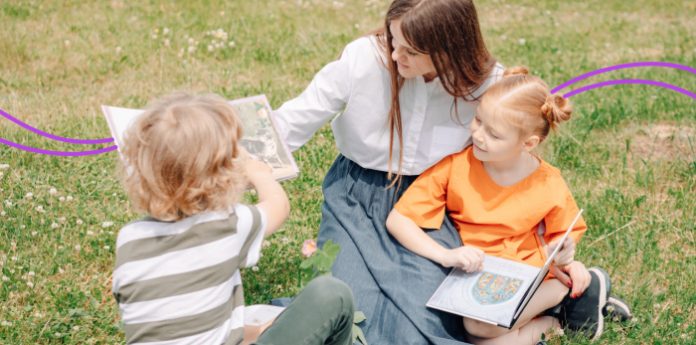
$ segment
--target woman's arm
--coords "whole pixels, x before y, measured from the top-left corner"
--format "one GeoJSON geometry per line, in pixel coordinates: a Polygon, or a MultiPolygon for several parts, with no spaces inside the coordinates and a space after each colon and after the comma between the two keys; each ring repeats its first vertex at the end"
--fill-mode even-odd
{"type": "Polygon", "coordinates": [[[291,151],[295,151],[307,142],[319,128],[344,109],[350,96],[352,66],[355,53],[355,42],[347,46],[339,59],[324,66],[315,76],[307,88],[297,97],[286,102],[273,113],[274,119],[279,128],[281,135],[291,151]]]}

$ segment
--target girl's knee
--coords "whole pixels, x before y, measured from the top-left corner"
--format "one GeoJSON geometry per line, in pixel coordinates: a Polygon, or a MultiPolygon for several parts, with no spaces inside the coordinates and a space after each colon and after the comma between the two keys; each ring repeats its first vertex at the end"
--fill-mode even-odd
{"type": "Polygon", "coordinates": [[[499,328],[493,325],[485,323],[472,319],[464,318],[464,327],[468,334],[478,338],[491,338],[497,336],[499,332],[499,328]]]}

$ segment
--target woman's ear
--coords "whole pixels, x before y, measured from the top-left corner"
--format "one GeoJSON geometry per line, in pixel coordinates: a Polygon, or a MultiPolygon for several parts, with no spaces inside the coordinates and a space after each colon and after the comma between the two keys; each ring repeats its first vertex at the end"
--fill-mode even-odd
{"type": "Polygon", "coordinates": [[[524,140],[523,145],[524,149],[529,152],[536,148],[541,141],[540,137],[537,135],[532,135],[528,137],[528,138],[524,140]]]}

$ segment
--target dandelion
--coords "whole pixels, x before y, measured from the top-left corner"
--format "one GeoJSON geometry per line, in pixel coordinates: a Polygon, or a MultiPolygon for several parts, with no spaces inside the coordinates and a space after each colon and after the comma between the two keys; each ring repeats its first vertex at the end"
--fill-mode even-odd
{"type": "Polygon", "coordinates": [[[110,221],[106,221],[101,224],[102,228],[107,228],[112,226],[113,224],[114,223],[110,221]]]}
{"type": "Polygon", "coordinates": [[[54,196],[58,194],[58,192],[56,188],[52,187],[49,190],[49,194],[52,196],[54,196]]]}
{"type": "Polygon", "coordinates": [[[30,192],[26,194],[25,197],[26,200],[32,200],[33,198],[33,193],[30,192]]]}
{"type": "Polygon", "coordinates": [[[309,239],[305,240],[302,246],[301,253],[306,257],[310,257],[317,249],[317,245],[315,240],[313,239],[309,239]]]}

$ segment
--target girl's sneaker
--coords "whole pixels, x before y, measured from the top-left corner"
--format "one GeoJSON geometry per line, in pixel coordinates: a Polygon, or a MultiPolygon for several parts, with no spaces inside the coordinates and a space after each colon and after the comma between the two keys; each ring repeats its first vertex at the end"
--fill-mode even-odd
{"type": "Polygon", "coordinates": [[[578,298],[572,299],[567,296],[561,304],[559,316],[559,320],[562,326],[572,331],[583,333],[592,340],[598,339],[603,332],[604,324],[604,319],[603,310],[609,297],[610,283],[608,274],[600,268],[594,267],[588,270],[592,278],[590,284],[583,294],[578,298]]]}
{"type": "Polygon", "coordinates": [[[619,298],[614,296],[610,296],[607,300],[606,304],[602,311],[603,315],[615,320],[622,322],[628,321],[632,319],[632,314],[630,308],[627,303],[623,300],[619,298]]]}

